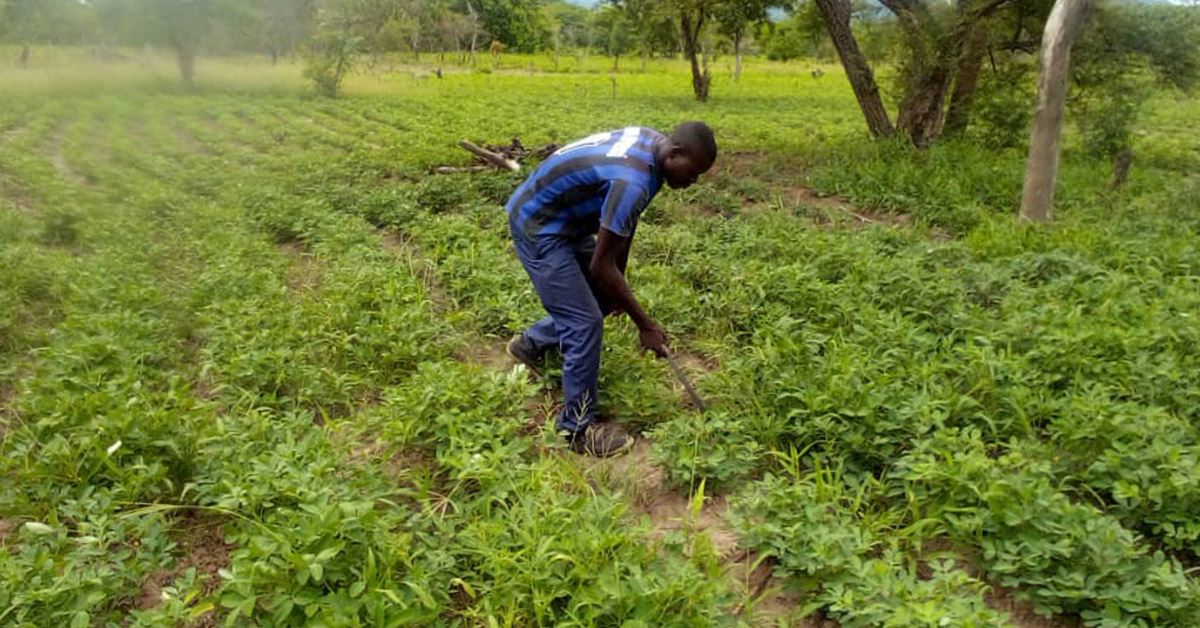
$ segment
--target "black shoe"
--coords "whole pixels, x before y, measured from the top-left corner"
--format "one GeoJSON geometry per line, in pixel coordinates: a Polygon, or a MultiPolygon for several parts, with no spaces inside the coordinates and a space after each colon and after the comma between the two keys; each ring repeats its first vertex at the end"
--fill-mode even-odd
{"type": "Polygon", "coordinates": [[[540,374],[544,365],[544,355],[535,351],[531,343],[525,338],[524,334],[518,334],[509,341],[506,346],[506,351],[509,356],[521,363],[525,365],[536,374],[540,374]]]}
{"type": "Polygon", "coordinates": [[[593,424],[588,425],[583,431],[568,436],[568,441],[572,451],[579,454],[600,457],[608,457],[617,455],[627,452],[634,444],[635,438],[618,425],[614,424],[593,424]]]}

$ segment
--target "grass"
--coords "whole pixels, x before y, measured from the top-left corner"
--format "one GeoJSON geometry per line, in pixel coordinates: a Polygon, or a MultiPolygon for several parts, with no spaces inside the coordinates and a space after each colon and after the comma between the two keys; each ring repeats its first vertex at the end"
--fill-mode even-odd
{"type": "Polygon", "coordinates": [[[296,66],[243,59],[203,59],[196,93],[175,88],[168,60],[140,54],[105,64],[73,50],[35,51],[35,69],[0,68],[0,518],[0,624],[174,626],[194,621],[232,625],[663,625],[1024,626],[1035,610],[1063,626],[1188,626],[1200,606],[1200,588],[1188,570],[1200,554],[1200,383],[1197,366],[1200,266],[1192,102],[1160,94],[1144,122],[1129,188],[1106,191],[1107,167],[1066,144],[1054,226],[1018,225],[1015,216],[1024,154],[955,140],[920,153],[897,143],[868,141],[843,76],[810,77],[807,65],[751,61],[738,85],[719,69],[710,105],[692,101],[682,63],[655,59],[643,74],[630,59],[612,87],[606,59],[562,60],[511,56],[450,68],[443,80],[394,58],[350,79],[345,97],[328,101],[305,93],[296,66]],[[722,144],[718,168],[696,187],[656,199],[634,248],[630,282],[668,332],[713,411],[701,417],[688,409],[666,366],[640,354],[628,319],[610,321],[602,375],[600,410],[653,440],[628,461],[592,463],[567,454],[551,430],[556,388],[499,358],[503,340],[542,311],[509,245],[502,206],[520,174],[429,175],[432,166],[469,163],[455,141],[556,143],[634,122],[664,128],[692,117],[712,123],[722,144]]]}

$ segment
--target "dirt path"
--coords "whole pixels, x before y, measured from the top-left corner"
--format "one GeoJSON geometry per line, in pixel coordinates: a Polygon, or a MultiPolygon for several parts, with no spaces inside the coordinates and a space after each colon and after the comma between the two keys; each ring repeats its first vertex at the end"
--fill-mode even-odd
{"type": "Polygon", "coordinates": [[[740,599],[731,612],[744,613],[753,626],[780,626],[780,620],[789,620],[792,627],[817,628],[823,625],[815,620],[796,618],[799,600],[783,591],[782,585],[772,574],[770,561],[759,561],[757,554],[739,545],[737,536],[726,520],[728,504],[724,496],[706,496],[698,512],[693,514],[693,500],[682,493],[670,490],[664,483],[665,472],[651,459],[652,440],[642,438],[627,455],[608,459],[570,457],[591,484],[604,487],[623,496],[629,502],[632,519],[649,522],[651,539],[660,544],[681,536],[690,540],[685,552],[706,544],[721,563],[727,587],[740,599]]]}
{"type": "Polygon", "coordinates": [[[306,294],[314,292],[320,287],[322,280],[321,263],[303,242],[294,241],[278,244],[277,248],[289,262],[288,266],[285,272],[286,284],[291,292],[299,294],[306,294]]]}
{"type": "Polygon", "coordinates": [[[64,147],[69,127],[67,122],[60,122],[53,134],[48,139],[48,145],[43,147],[42,153],[51,163],[59,177],[77,187],[87,187],[92,183],[69,166],[64,147]]]}

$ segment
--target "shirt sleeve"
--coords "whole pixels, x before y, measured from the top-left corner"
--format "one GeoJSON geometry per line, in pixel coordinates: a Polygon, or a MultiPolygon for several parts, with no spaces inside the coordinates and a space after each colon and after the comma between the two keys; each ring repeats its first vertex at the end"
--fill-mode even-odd
{"type": "Polygon", "coordinates": [[[649,193],[643,186],[620,179],[611,182],[603,205],[601,216],[601,226],[608,231],[624,237],[629,237],[633,230],[641,213],[647,205],[650,199],[649,193]]]}

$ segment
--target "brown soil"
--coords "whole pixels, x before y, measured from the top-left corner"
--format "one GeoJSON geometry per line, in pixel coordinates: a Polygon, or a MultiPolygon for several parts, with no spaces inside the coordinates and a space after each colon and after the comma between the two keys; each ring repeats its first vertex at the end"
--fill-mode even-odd
{"type": "MultiPolygon", "coordinates": [[[[172,536],[178,544],[177,550],[181,555],[171,570],[156,570],[143,584],[137,600],[137,608],[147,610],[155,607],[162,602],[162,589],[167,586],[186,570],[194,568],[203,582],[201,589],[204,596],[210,595],[220,587],[221,579],[218,572],[230,565],[230,553],[234,546],[225,543],[223,528],[223,519],[217,515],[189,513],[176,523],[172,536]]],[[[217,615],[210,611],[191,625],[195,628],[210,628],[217,625],[217,615]]]]}
{"type": "Polygon", "coordinates": [[[747,152],[736,152],[725,154],[721,154],[707,175],[711,177],[721,175],[740,177],[755,174],[764,155],[760,152],[749,151],[747,152]]]}
{"type": "Polygon", "coordinates": [[[771,574],[776,564],[770,559],[760,560],[757,553],[743,550],[737,558],[729,562],[727,576],[735,585],[735,592],[742,600],[734,609],[734,614],[744,615],[752,627],[773,628],[780,626],[793,626],[797,628],[823,628],[826,624],[836,628],[836,622],[823,620],[819,617],[796,618],[798,608],[802,600],[795,595],[785,592],[781,582],[771,574]]]}
{"type": "Polygon", "coordinates": [[[1008,613],[1013,624],[1019,628],[1082,628],[1083,624],[1079,618],[1057,615],[1048,618],[1037,614],[1032,603],[1015,599],[1013,591],[998,586],[993,584],[990,591],[985,594],[985,602],[992,609],[1008,613]]]}
{"type": "Polygon", "coordinates": [[[318,289],[321,282],[321,269],[318,261],[305,244],[301,242],[288,242],[277,245],[280,251],[290,262],[286,272],[286,280],[289,290],[298,293],[308,293],[318,289]]]}
{"type": "Polygon", "coordinates": [[[879,212],[864,208],[855,207],[843,199],[833,196],[824,196],[809,188],[801,186],[795,186],[788,189],[788,198],[793,202],[824,210],[830,210],[843,214],[856,226],[864,226],[878,224],[903,227],[911,226],[912,222],[911,217],[905,215],[889,214],[879,212]]]}
{"type": "Polygon", "coordinates": [[[987,584],[988,588],[985,594],[985,603],[992,609],[1008,613],[1013,624],[1018,628],[1081,628],[1083,624],[1080,618],[1058,615],[1047,618],[1035,612],[1033,603],[1016,599],[1016,592],[1001,586],[990,580],[977,565],[977,553],[973,548],[960,546],[948,539],[939,537],[925,540],[921,549],[917,571],[918,575],[923,578],[931,578],[932,571],[928,564],[929,560],[951,558],[954,562],[956,567],[987,584]]]}
{"type": "Polygon", "coordinates": [[[711,545],[713,552],[725,565],[725,574],[731,590],[738,594],[738,606],[731,610],[736,614],[749,613],[752,626],[772,627],[786,625],[808,628],[819,628],[823,625],[817,620],[793,618],[800,600],[782,590],[782,585],[771,574],[771,561],[763,561],[756,566],[757,558],[752,552],[739,547],[737,537],[724,518],[728,507],[725,498],[720,496],[707,496],[697,516],[693,517],[690,498],[670,490],[663,485],[664,471],[651,459],[651,440],[642,437],[627,455],[606,459],[574,457],[590,482],[624,493],[635,519],[647,518],[651,526],[650,538],[660,540],[667,535],[689,529],[691,536],[703,535],[711,545]],[[743,601],[747,596],[758,601],[743,609],[743,601]]]}
{"type": "Polygon", "coordinates": [[[505,342],[496,338],[472,334],[468,336],[466,343],[455,355],[462,361],[472,363],[489,369],[506,370],[510,369],[517,363],[506,353],[505,342]]]}
{"type": "Polygon", "coordinates": [[[542,395],[534,396],[527,400],[525,407],[528,418],[526,425],[522,427],[521,433],[525,435],[534,435],[540,433],[547,422],[553,422],[558,415],[560,410],[558,395],[545,390],[542,395]]]}

